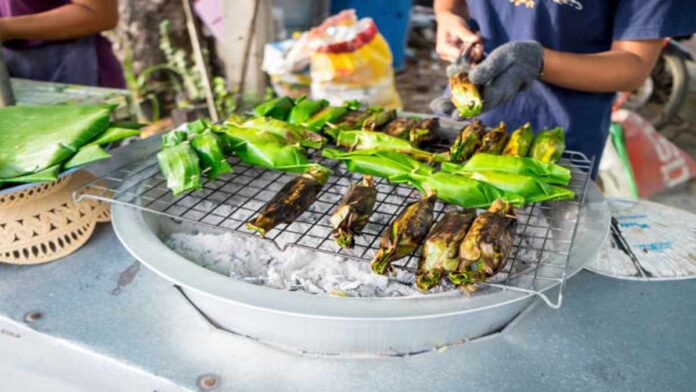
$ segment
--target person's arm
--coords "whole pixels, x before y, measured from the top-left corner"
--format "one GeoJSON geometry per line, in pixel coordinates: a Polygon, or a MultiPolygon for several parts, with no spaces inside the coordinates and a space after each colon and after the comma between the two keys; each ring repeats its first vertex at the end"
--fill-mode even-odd
{"type": "Polygon", "coordinates": [[[564,52],[560,52],[548,49],[543,49],[543,75],[541,79],[548,83],[575,90],[591,92],[604,92],[631,91],[639,88],[649,75],[657,60],[661,49],[661,39],[655,40],[633,41],[614,41],[610,51],[590,54],[579,54],[564,52]]]}
{"type": "MultiPolygon", "coordinates": [[[[436,16],[437,26],[436,51],[443,60],[453,62],[459,55],[462,49],[470,45],[477,43],[481,43],[481,37],[470,29],[466,21],[469,17],[469,12],[467,4],[465,0],[435,0],[433,8],[436,16]]],[[[479,44],[471,55],[472,58],[477,60],[483,55],[483,46],[479,44]]]]}
{"type": "Polygon", "coordinates": [[[118,21],[118,5],[117,0],[73,0],[69,4],[47,11],[35,14],[20,16],[0,18],[0,41],[19,39],[61,40],[78,38],[114,28],[118,21]]]}

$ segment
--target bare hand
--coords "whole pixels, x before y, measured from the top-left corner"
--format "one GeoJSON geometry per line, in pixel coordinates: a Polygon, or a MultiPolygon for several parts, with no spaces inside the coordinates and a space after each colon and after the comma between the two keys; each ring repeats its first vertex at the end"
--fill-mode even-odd
{"type": "Polygon", "coordinates": [[[483,47],[481,37],[477,34],[471,31],[465,20],[460,16],[451,12],[440,12],[436,14],[437,26],[437,35],[436,50],[441,59],[451,62],[454,62],[461,52],[468,47],[476,43],[481,43],[471,52],[471,58],[474,62],[479,61],[483,54],[483,47]]]}

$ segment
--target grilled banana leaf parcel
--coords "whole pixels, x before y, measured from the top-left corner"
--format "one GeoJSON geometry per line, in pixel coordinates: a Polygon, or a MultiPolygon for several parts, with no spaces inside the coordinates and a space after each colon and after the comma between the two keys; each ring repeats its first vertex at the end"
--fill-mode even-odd
{"type": "Polygon", "coordinates": [[[504,266],[512,250],[516,228],[517,219],[511,206],[503,201],[496,201],[489,210],[482,213],[476,218],[460,246],[459,251],[460,264],[457,270],[448,273],[448,279],[466,292],[475,291],[475,283],[482,282],[499,272],[504,266]]]}
{"type": "Polygon", "coordinates": [[[390,271],[392,262],[408,255],[415,251],[429,232],[433,219],[433,213],[436,199],[435,194],[429,194],[424,196],[419,200],[407,206],[393,222],[388,227],[381,240],[380,246],[371,263],[372,270],[379,274],[385,274],[390,271]]]}
{"type": "Polygon", "coordinates": [[[283,96],[284,97],[277,97],[262,103],[254,109],[254,114],[259,117],[270,117],[281,120],[286,120],[288,117],[294,105],[294,101],[291,98],[283,96]]]}
{"type": "Polygon", "coordinates": [[[297,100],[294,107],[291,110],[287,120],[290,124],[297,125],[304,125],[309,120],[311,116],[328,106],[329,102],[325,99],[313,100],[303,97],[297,100]]]}
{"type": "Polygon", "coordinates": [[[565,149],[565,137],[563,128],[554,128],[554,129],[542,131],[537,134],[534,140],[529,156],[534,159],[544,162],[555,162],[559,160],[565,149]]]}
{"type": "Polygon", "coordinates": [[[451,98],[452,102],[459,111],[461,115],[466,118],[471,118],[480,114],[482,110],[483,102],[477,86],[470,82],[466,73],[461,73],[453,75],[449,78],[449,82],[451,91],[451,98]]]}
{"type": "Polygon", "coordinates": [[[438,162],[446,159],[441,154],[434,154],[417,148],[411,145],[408,141],[379,132],[365,131],[343,131],[338,134],[336,141],[337,145],[353,150],[389,150],[409,155],[421,161],[428,162],[438,162]]]}
{"type": "Polygon", "coordinates": [[[521,195],[527,203],[557,200],[571,199],[575,197],[575,193],[571,190],[548,184],[533,177],[500,172],[470,172],[468,177],[491,185],[501,190],[521,195]]]}
{"type": "Polygon", "coordinates": [[[483,153],[494,154],[499,155],[503,150],[506,144],[507,140],[506,126],[504,122],[500,121],[499,126],[485,133],[481,139],[481,144],[475,153],[483,153]]]}
{"type": "Polygon", "coordinates": [[[366,175],[375,176],[387,179],[397,176],[409,173],[417,173],[425,175],[429,175],[434,171],[432,167],[416,160],[407,155],[392,151],[386,150],[359,150],[351,152],[345,152],[335,149],[326,148],[322,150],[322,156],[329,159],[342,161],[349,171],[366,175]]]}
{"type": "Polygon", "coordinates": [[[418,147],[423,143],[431,141],[436,135],[440,128],[440,121],[438,117],[434,117],[432,118],[428,118],[422,119],[417,123],[415,127],[410,130],[408,139],[412,145],[418,147]]]}
{"type": "Polygon", "coordinates": [[[207,175],[209,179],[214,179],[222,174],[231,172],[232,170],[224,155],[222,145],[220,141],[221,138],[210,130],[207,130],[189,139],[191,146],[198,156],[204,170],[208,169],[207,175]]]}
{"type": "Polygon", "coordinates": [[[397,117],[397,113],[395,109],[383,110],[379,110],[375,109],[369,117],[363,122],[362,129],[368,131],[378,131],[384,128],[386,125],[397,117]]]}
{"type": "Polygon", "coordinates": [[[284,121],[266,117],[258,117],[245,121],[240,127],[255,129],[255,130],[269,132],[287,140],[290,143],[298,143],[302,146],[308,148],[313,148],[318,149],[322,147],[326,141],[324,137],[319,134],[301,126],[294,125],[284,121]]]}
{"type": "Polygon", "coordinates": [[[157,159],[162,173],[166,180],[167,187],[177,196],[183,193],[195,190],[200,189],[201,185],[201,170],[198,156],[188,142],[184,142],[174,146],[162,149],[157,155],[157,159]]]}
{"type": "Polygon", "coordinates": [[[344,248],[353,248],[355,241],[355,237],[361,235],[363,229],[366,225],[372,212],[376,201],[377,191],[372,176],[364,176],[362,180],[358,183],[352,184],[344,196],[336,210],[330,218],[330,222],[332,226],[332,233],[338,245],[344,248]]]}
{"type": "Polygon", "coordinates": [[[296,219],[313,203],[328,179],[328,174],[323,171],[310,170],[305,173],[297,177],[285,184],[277,194],[268,202],[254,219],[247,223],[246,227],[250,230],[257,232],[263,236],[270,230],[280,224],[284,223],[288,224],[293,222],[296,219]]]}
{"type": "Polygon", "coordinates": [[[347,113],[340,121],[334,125],[342,130],[351,130],[360,129],[367,118],[371,117],[371,112],[365,111],[355,110],[347,113]]]}
{"type": "Polygon", "coordinates": [[[349,109],[347,106],[329,106],[316,113],[307,120],[305,124],[306,127],[311,130],[317,132],[321,131],[331,124],[337,123],[348,113],[349,109]]]}
{"type": "Polygon", "coordinates": [[[568,185],[571,177],[571,173],[569,169],[552,163],[545,163],[530,158],[501,155],[481,154],[476,154],[464,164],[456,164],[447,162],[442,164],[442,171],[453,173],[478,172],[484,172],[493,171],[530,176],[550,184],[568,185]]]}
{"type": "Polygon", "coordinates": [[[470,158],[473,154],[481,145],[481,141],[485,132],[485,126],[480,119],[475,119],[465,126],[461,131],[450,148],[450,161],[455,162],[461,162],[470,158]]]}
{"type": "Polygon", "coordinates": [[[459,264],[459,247],[476,216],[474,209],[462,211],[449,211],[433,226],[423,244],[421,256],[416,276],[416,284],[419,290],[426,291],[440,284],[445,273],[456,270],[459,264]]]}
{"type": "Polygon", "coordinates": [[[512,133],[503,151],[503,155],[510,155],[520,157],[526,157],[530,149],[534,139],[534,135],[529,123],[526,123],[512,133]]]}
{"type": "Polygon", "coordinates": [[[383,128],[382,132],[389,135],[402,139],[409,140],[410,131],[417,125],[419,121],[415,119],[407,118],[398,118],[391,121],[383,128]]]}

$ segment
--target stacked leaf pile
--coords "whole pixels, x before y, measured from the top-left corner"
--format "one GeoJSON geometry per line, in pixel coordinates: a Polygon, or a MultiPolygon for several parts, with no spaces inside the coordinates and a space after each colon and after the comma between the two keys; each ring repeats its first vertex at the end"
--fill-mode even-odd
{"type": "Polygon", "coordinates": [[[76,167],[109,157],[103,147],[116,141],[139,134],[139,130],[126,128],[118,124],[112,124],[110,118],[114,105],[60,105],[58,106],[14,106],[0,109],[0,188],[15,183],[25,183],[55,181],[61,172],[76,167]]]}

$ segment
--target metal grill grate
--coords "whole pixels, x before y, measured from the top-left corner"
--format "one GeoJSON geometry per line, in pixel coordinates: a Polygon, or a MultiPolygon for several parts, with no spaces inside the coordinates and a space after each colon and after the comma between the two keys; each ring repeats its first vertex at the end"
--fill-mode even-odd
{"type": "MultiPolygon", "coordinates": [[[[245,223],[257,214],[260,210],[293,175],[249,166],[233,156],[229,159],[235,170],[215,180],[204,181],[202,190],[176,197],[167,189],[154,156],[146,160],[130,163],[86,185],[75,193],[76,200],[90,198],[134,207],[175,218],[231,230],[243,235],[257,236],[245,228],[245,223]]],[[[572,178],[569,188],[576,192],[575,200],[538,203],[516,210],[518,217],[517,234],[513,251],[504,270],[482,285],[497,288],[515,290],[538,295],[552,308],[560,307],[570,251],[593,162],[580,153],[567,151],[559,164],[572,169],[572,178]],[[558,296],[552,300],[545,291],[552,284],[559,284],[558,296]]],[[[406,205],[420,197],[419,192],[405,185],[394,185],[383,179],[375,178],[378,191],[375,209],[361,237],[357,237],[354,249],[344,249],[337,246],[331,234],[330,216],[351,184],[358,181],[362,176],[348,172],[339,162],[319,159],[322,164],[333,169],[335,174],[331,177],[314,203],[294,223],[278,226],[265,236],[281,250],[289,246],[299,247],[369,262],[378,248],[382,233],[406,205]]],[[[417,252],[394,263],[394,267],[415,273],[419,256],[417,252]]],[[[437,202],[435,209],[435,221],[448,207],[437,202]]],[[[413,284],[413,274],[404,274],[410,277],[408,283],[413,284]]]]}

